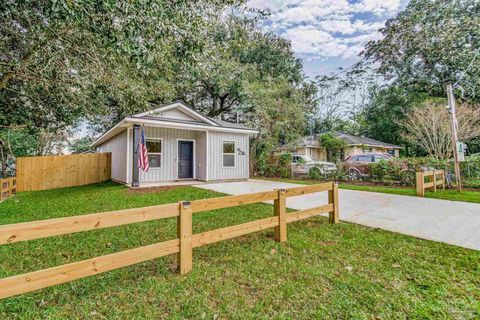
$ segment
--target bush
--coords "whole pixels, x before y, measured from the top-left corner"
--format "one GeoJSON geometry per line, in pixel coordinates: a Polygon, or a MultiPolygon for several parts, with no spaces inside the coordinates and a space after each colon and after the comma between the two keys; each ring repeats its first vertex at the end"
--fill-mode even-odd
{"type": "Polygon", "coordinates": [[[286,167],[291,165],[292,161],[292,154],[288,152],[280,155],[279,160],[279,165],[282,167],[286,167]]]}
{"type": "Polygon", "coordinates": [[[276,166],[274,166],[269,164],[265,164],[264,169],[263,175],[269,177],[276,177],[277,170],[276,166]]]}
{"type": "Polygon", "coordinates": [[[383,160],[380,161],[371,165],[370,174],[371,178],[375,180],[381,181],[385,180],[386,177],[390,177],[391,169],[392,169],[390,165],[387,161],[383,160]]]}
{"type": "MultiPolygon", "coordinates": [[[[454,165],[452,160],[440,160],[426,157],[424,158],[400,158],[371,164],[370,173],[367,177],[362,177],[362,181],[367,181],[386,184],[394,184],[408,186],[415,186],[416,171],[439,170],[445,170],[448,184],[455,179],[454,174],[454,165]]],[[[464,186],[470,188],[480,188],[480,157],[467,157],[465,162],[460,163],[461,174],[464,186]]],[[[308,177],[314,180],[337,181],[348,181],[348,173],[346,167],[340,165],[338,169],[329,173],[321,174],[319,168],[311,168],[308,173],[308,177]]],[[[278,166],[266,165],[264,176],[273,177],[291,178],[290,164],[291,160],[291,154],[283,154],[278,161],[283,165],[278,166]]]]}
{"type": "Polygon", "coordinates": [[[291,170],[289,168],[283,167],[278,167],[276,171],[277,171],[277,175],[281,177],[282,178],[291,178],[291,170]]]}
{"type": "Polygon", "coordinates": [[[317,180],[322,180],[322,175],[319,168],[315,167],[311,167],[309,171],[309,175],[310,179],[317,180]]]}

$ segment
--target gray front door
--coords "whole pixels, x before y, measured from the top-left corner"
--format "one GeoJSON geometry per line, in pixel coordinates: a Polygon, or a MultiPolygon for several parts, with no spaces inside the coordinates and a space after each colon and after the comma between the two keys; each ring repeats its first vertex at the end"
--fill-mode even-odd
{"type": "Polygon", "coordinates": [[[193,178],[193,141],[178,141],[178,150],[179,155],[178,166],[178,179],[184,179],[193,178]]]}

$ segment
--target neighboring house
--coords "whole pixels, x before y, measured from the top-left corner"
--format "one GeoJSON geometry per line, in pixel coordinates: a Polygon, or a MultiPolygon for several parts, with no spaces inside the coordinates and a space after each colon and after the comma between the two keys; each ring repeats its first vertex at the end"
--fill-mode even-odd
{"type": "MultiPolygon", "coordinates": [[[[351,135],[339,132],[334,132],[333,136],[340,138],[345,141],[346,146],[343,150],[343,158],[353,155],[365,153],[386,153],[398,157],[399,155],[399,150],[403,147],[364,137],[351,135]]],[[[289,151],[298,154],[310,155],[314,159],[320,161],[326,161],[327,157],[326,150],[320,146],[319,139],[319,134],[316,135],[306,136],[299,139],[296,142],[281,146],[281,152],[289,151]]]]}
{"type": "Polygon", "coordinates": [[[97,139],[92,145],[99,152],[112,152],[112,179],[124,183],[139,186],[147,182],[164,182],[182,180],[198,180],[209,181],[245,179],[249,178],[249,136],[258,133],[258,131],[236,124],[204,116],[191,108],[184,103],[179,101],[150,111],[128,116],[121,121],[97,139]],[[147,173],[139,169],[137,164],[138,158],[137,149],[141,131],[141,126],[144,126],[150,168],[147,173]]]}

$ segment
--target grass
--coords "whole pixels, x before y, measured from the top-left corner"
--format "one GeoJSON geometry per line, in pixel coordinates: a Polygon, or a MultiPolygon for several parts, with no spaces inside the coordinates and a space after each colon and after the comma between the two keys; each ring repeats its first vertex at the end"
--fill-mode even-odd
{"type": "MultiPolygon", "coordinates": [[[[0,319],[63,319],[67,318],[92,319],[183,319],[187,318],[224,319],[291,319],[312,318],[341,319],[431,319],[445,318],[472,319],[480,317],[480,252],[347,223],[330,225],[323,216],[288,225],[288,243],[280,244],[272,241],[273,229],[194,249],[193,272],[181,277],[175,271],[177,259],[173,255],[77,281],[0,301],[0,319]]],[[[176,227],[175,218],[0,246],[0,278],[54,266],[174,238],[176,227]]],[[[34,220],[218,196],[213,192],[191,187],[146,194],[133,194],[124,187],[111,183],[20,194],[0,204],[0,224],[34,220]]],[[[253,204],[194,215],[194,233],[271,216],[272,206],[265,204],[253,204]]]]}
{"type": "MultiPolygon", "coordinates": [[[[458,192],[454,189],[445,189],[447,190],[438,189],[436,193],[427,189],[425,197],[429,198],[476,203],[480,203],[480,191],[464,190],[462,192],[458,192]]],[[[344,183],[340,183],[338,188],[344,189],[362,191],[376,192],[409,196],[416,196],[416,190],[412,188],[391,186],[371,185],[364,185],[344,183]]],[[[313,184],[320,182],[316,180],[302,179],[293,179],[261,178],[264,179],[293,183],[304,184],[313,184]]]]}

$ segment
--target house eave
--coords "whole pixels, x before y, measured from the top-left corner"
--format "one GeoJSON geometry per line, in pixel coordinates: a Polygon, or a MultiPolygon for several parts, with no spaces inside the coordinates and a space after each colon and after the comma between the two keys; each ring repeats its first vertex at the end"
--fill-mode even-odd
{"type": "Polygon", "coordinates": [[[349,144],[345,145],[348,147],[352,146],[365,147],[379,148],[392,149],[403,149],[403,147],[401,146],[388,146],[382,145],[364,144],[349,144]]]}
{"type": "Polygon", "coordinates": [[[134,117],[128,117],[123,120],[127,123],[136,124],[141,124],[160,127],[179,129],[185,129],[197,131],[216,131],[237,133],[252,134],[258,134],[260,131],[250,129],[228,128],[229,127],[216,126],[189,124],[172,122],[163,120],[159,120],[145,119],[134,117]]]}
{"type": "Polygon", "coordinates": [[[93,142],[90,145],[91,148],[94,148],[103,143],[107,141],[119,133],[125,128],[129,126],[125,121],[125,118],[100,136],[93,142]]]}
{"type": "Polygon", "coordinates": [[[162,106],[158,108],[133,115],[131,116],[134,117],[140,117],[154,114],[154,113],[162,111],[166,111],[175,108],[180,108],[186,113],[201,120],[206,122],[211,125],[216,126],[218,126],[218,124],[196,111],[187,106],[183,101],[176,101],[176,102],[162,106]]]}

